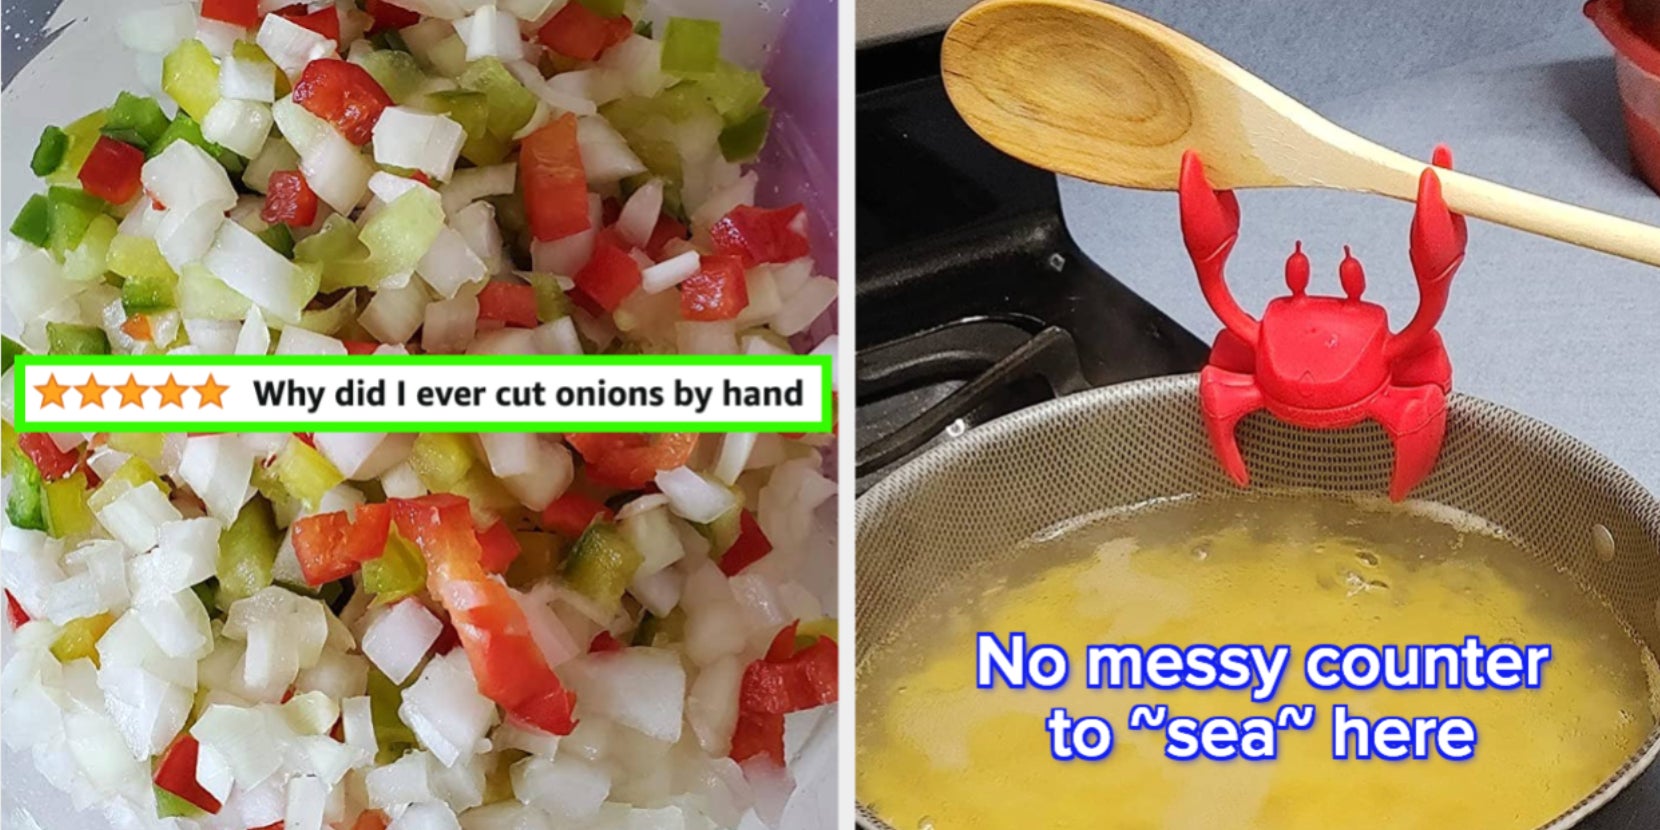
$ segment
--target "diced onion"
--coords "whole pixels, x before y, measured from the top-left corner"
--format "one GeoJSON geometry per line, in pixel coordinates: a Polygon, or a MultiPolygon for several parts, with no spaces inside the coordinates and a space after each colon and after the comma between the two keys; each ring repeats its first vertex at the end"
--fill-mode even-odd
{"type": "Polygon", "coordinates": [[[421,170],[438,181],[450,178],[466,136],[460,124],[442,115],[430,114],[409,108],[394,106],[385,108],[373,129],[374,158],[380,164],[421,170]]]}
{"type": "Polygon", "coordinates": [[[170,211],[188,211],[200,206],[211,206],[221,214],[236,206],[237,194],[224,168],[203,150],[186,141],[176,141],[143,165],[141,176],[143,187],[170,211]]]}
{"type": "Polygon", "coordinates": [[[256,43],[276,65],[292,78],[296,78],[310,60],[326,56],[336,50],[334,42],[313,31],[277,14],[269,14],[264,17],[255,39],[256,43]]]}
{"type": "Polygon", "coordinates": [[[479,304],[476,297],[462,296],[451,299],[431,303],[425,307],[425,318],[422,330],[422,347],[428,354],[461,354],[475,335],[479,304]]]}
{"type": "Polygon", "coordinates": [[[578,119],[577,137],[584,171],[590,184],[608,184],[646,171],[646,167],[628,145],[626,139],[603,118],[598,116],[586,116],[578,119]]]}
{"type": "Polygon", "coordinates": [[[637,247],[646,247],[662,211],[664,190],[662,180],[652,179],[635,190],[621,210],[615,228],[622,238],[637,247]]]}
{"type": "Polygon", "coordinates": [[[677,285],[697,273],[702,257],[695,251],[686,251],[641,270],[641,289],[647,293],[659,293],[677,285]]]}
{"type": "Polygon", "coordinates": [[[316,288],[307,287],[297,267],[285,257],[268,246],[257,236],[234,222],[222,222],[210,251],[202,259],[204,266],[217,277],[239,293],[282,320],[297,321],[316,288]]]}
{"type": "MultiPolygon", "coordinates": [[[[339,213],[350,213],[362,199],[367,190],[367,183],[374,171],[373,165],[347,140],[331,128],[324,132],[310,148],[295,147],[301,154],[300,169],[308,183],[321,200],[339,213]]],[[[295,140],[289,135],[291,143],[295,140]]]]}
{"type": "Polygon", "coordinates": [[[455,171],[440,190],[445,214],[452,216],[472,202],[490,196],[513,194],[517,183],[517,164],[509,162],[490,166],[467,168],[455,171]]]}
{"type": "Polygon", "coordinates": [[[811,278],[797,291],[786,299],[780,309],[774,316],[770,324],[773,329],[782,335],[790,336],[805,330],[834,303],[838,292],[836,280],[816,276],[811,278]]]}
{"type": "Polygon", "coordinates": [[[363,635],[361,646],[363,652],[385,675],[396,683],[402,684],[419,664],[442,630],[442,624],[419,600],[405,599],[377,617],[363,635]]]}
{"type": "Polygon", "coordinates": [[[736,497],[731,490],[708,479],[687,467],[678,467],[659,471],[654,480],[663,494],[669,498],[673,512],[684,519],[696,523],[709,523],[736,506],[736,497]]]}

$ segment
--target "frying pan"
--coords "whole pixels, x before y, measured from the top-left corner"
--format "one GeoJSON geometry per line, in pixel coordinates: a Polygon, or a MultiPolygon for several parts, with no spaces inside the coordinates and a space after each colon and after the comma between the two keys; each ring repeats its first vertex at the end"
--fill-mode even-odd
{"type": "MultiPolygon", "coordinates": [[[[861,689],[885,680],[865,674],[870,654],[906,630],[907,617],[923,601],[1041,530],[1064,520],[1174,497],[1222,494],[1235,490],[1213,458],[1200,416],[1196,374],[1130,382],[1068,396],[990,422],[917,458],[891,474],[857,501],[857,661],[861,689]]],[[[1437,467],[1411,496],[1484,519],[1526,550],[1600,598],[1651,654],[1660,646],[1660,502],[1625,472],[1587,445],[1541,422],[1478,398],[1454,394],[1449,403],[1448,431],[1437,467]]],[[[1375,423],[1334,431],[1306,431],[1260,413],[1243,420],[1237,433],[1257,489],[1303,489],[1383,497],[1394,458],[1393,446],[1375,423]]],[[[1599,786],[1538,830],[1572,828],[1620,796],[1660,755],[1659,727],[1599,786]]],[[[860,804],[859,820],[867,829],[890,830],[882,816],[860,804]]],[[[1655,826],[1651,804],[1632,814],[1631,828],[1655,826]]]]}

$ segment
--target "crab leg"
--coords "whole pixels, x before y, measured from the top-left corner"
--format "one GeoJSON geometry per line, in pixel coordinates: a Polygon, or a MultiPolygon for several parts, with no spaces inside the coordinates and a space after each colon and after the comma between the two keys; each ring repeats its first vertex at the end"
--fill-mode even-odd
{"type": "Polygon", "coordinates": [[[1215,453],[1221,465],[1230,478],[1242,487],[1249,485],[1249,474],[1236,439],[1235,428],[1242,418],[1264,406],[1264,398],[1252,375],[1233,372],[1207,365],[1200,373],[1200,395],[1206,428],[1215,453]]]}
{"type": "MultiPolygon", "coordinates": [[[[1446,307],[1451,280],[1464,258],[1467,240],[1466,218],[1451,211],[1444,201],[1438,176],[1432,166],[1422,171],[1410,239],[1410,257],[1420,289],[1420,305],[1412,321],[1388,342],[1387,354],[1391,357],[1412,353],[1433,329],[1446,307]]],[[[1449,169],[1452,164],[1450,151],[1444,146],[1437,146],[1433,158],[1434,166],[1449,169]]]]}
{"type": "Polygon", "coordinates": [[[1237,199],[1231,191],[1213,190],[1205,176],[1202,161],[1196,152],[1189,150],[1183,155],[1179,187],[1181,223],[1185,243],[1195,267],[1204,297],[1226,329],[1253,347],[1257,340],[1258,322],[1241,308],[1227,287],[1224,272],[1227,258],[1238,237],[1240,213],[1237,199]]]}
{"type": "Polygon", "coordinates": [[[1382,426],[1395,445],[1396,459],[1389,490],[1391,500],[1400,501],[1430,473],[1437,459],[1446,428],[1446,398],[1440,387],[1432,385],[1413,387],[1388,387],[1368,404],[1368,411],[1382,426]]]}

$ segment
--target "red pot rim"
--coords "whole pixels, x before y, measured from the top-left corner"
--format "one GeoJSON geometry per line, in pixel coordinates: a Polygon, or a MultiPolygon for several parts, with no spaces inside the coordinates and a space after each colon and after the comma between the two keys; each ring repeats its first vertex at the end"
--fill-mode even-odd
{"type": "Polygon", "coordinates": [[[1660,76],[1660,49],[1637,34],[1625,12],[1624,0],[1590,0],[1583,8],[1584,13],[1595,25],[1621,56],[1631,61],[1652,75],[1660,76]]]}

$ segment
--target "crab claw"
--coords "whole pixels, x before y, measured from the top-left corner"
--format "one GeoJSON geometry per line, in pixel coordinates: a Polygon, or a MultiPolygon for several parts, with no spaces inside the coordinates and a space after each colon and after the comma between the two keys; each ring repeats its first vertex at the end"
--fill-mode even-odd
{"type": "MultiPolygon", "coordinates": [[[[1410,259],[1421,288],[1438,285],[1448,279],[1463,259],[1467,241],[1466,218],[1449,210],[1443,197],[1439,177],[1433,168],[1426,168],[1420,176],[1416,208],[1411,228],[1410,259]]],[[[1434,166],[1450,169],[1452,156],[1445,146],[1437,146],[1433,158],[1434,166]]]]}
{"type": "Polygon", "coordinates": [[[1202,160],[1195,151],[1189,150],[1183,154],[1179,186],[1181,225],[1188,252],[1196,263],[1208,261],[1227,252],[1237,238],[1240,222],[1240,211],[1237,199],[1231,191],[1213,189],[1205,176],[1202,160]]]}

